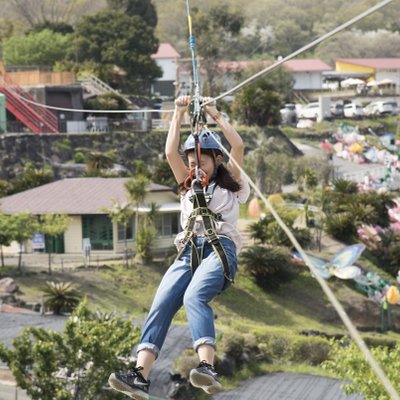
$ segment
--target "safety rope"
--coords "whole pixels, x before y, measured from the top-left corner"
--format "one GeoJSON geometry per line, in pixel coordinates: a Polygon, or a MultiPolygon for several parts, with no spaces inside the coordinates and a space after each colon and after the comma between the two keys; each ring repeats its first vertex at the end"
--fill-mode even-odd
{"type": "Polygon", "coordinates": [[[189,46],[191,53],[193,76],[193,87],[194,93],[192,97],[191,108],[191,133],[194,139],[194,148],[195,168],[190,170],[188,179],[185,180],[185,188],[189,179],[191,179],[191,184],[196,184],[196,182],[203,187],[208,186],[208,180],[207,175],[200,168],[201,152],[201,148],[199,140],[199,136],[205,123],[204,111],[201,103],[202,101],[200,94],[200,86],[198,70],[196,59],[195,44],[195,38],[193,34],[189,0],[186,0],[186,6],[188,22],[189,38],[189,46]],[[192,179],[193,175],[196,179],[192,179]]]}
{"type": "MultiPolygon", "coordinates": [[[[337,299],[325,280],[321,277],[309,258],[287,225],[285,224],[271,204],[256,185],[230,153],[221,143],[220,145],[222,150],[229,158],[232,162],[240,171],[242,175],[246,179],[257,194],[262,200],[280,226],[286,234],[295,248],[300,254],[314,277],[316,278],[322,289],[335,309],[350,334],[350,335],[361,351],[364,354],[365,358],[390,396],[392,400],[400,400],[400,396],[395,389],[383,370],[377,362],[360,335],[348,316],[343,307],[337,299]]],[[[212,136],[216,139],[216,138],[212,131],[209,131],[212,136]]]]}

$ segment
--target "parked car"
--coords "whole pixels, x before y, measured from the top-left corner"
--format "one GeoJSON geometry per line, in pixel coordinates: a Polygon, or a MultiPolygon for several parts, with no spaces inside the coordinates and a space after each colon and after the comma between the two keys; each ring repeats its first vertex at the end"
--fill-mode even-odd
{"type": "Polygon", "coordinates": [[[394,114],[395,108],[393,103],[395,103],[396,102],[386,101],[374,101],[376,102],[372,102],[365,107],[364,108],[364,114],[370,116],[381,116],[385,115],[394,114]]]}
{"type": "Polygon", "coordinates": [[[344,108],[343,104],[339,103],[331,105],[330,109],[331,115],[335,118],[342,118],[344,115],[344,108]]]}
{"type": "Polygon", "coordinates": [[[318,117],[320,113],[320,109],[319,102],[311,102],[313,103],[309,103],[300,109],[298,113],[298,118],[309,119],[318,119],[318,117]]]}
{"type": "Polygon", "coordinates": [[[399,107],[396,101],[390,101],[386,102],[389,103],[392,107],[391,115],[395,115],[399,114],[399,107]]]}
{"type": "Polygon", "coordinates": [[[297,116],[296,105],[291,103],[285,104],[285,107],[282,109],[280,111],[282,122],[284,124],[288,124],[292,125],[296,124],[297,120],[297,116]]]}
{"type": "Polygon", "coordinates": [[[344,104],[344,117],[347,118],[361,118],[364,116],[364,112],[362,107],[358,104],[354,103],[344,104]]]}

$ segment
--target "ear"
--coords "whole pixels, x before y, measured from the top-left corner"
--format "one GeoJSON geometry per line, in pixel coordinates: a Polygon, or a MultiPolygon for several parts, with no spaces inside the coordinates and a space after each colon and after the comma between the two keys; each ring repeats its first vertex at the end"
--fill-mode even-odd
{"type": "Polygon", "coordinates": [[[218,166],[222,164],[223,162],[223,156],[221,155],[217,155],[216,160],[216,166],[218,166]]]}

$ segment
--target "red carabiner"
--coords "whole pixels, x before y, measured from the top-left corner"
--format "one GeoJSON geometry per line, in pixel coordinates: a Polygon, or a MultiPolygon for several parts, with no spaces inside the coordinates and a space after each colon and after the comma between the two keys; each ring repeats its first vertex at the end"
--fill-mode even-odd
{"type": "MultiPolygon", "coordinates": [[[[191,168],[188,176],[184,181],[183,185],[186,190],[190,189],[192,185],[192,182],[197,179],[196,178],[195,168],[191,168]]],[[[209,183],[209,179],[208,176],[203,170],[199,169],[198,172],[199,172],[200,180],[202,187],[207,187],[209,183]]]]}

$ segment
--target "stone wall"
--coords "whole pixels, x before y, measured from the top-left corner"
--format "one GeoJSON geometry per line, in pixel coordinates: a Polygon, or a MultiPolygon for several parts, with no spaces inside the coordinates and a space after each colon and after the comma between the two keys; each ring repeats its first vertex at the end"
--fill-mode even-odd
{"type": "Polygon", "coordinates": [[[84,168],[74,162],[74,156],[76,152],[86,152],[95,151],[104,153],[111,150],[115,150],[117,155],[117,163],[122,165],[130,171],[134,171],[134,160],[142,160],[150,163],[163,155],[166,136],[166,132],[157,132],[153,133],[105,133],[41,135],[28,134],[6,135],[0,135],[0,179],[10,180],[22,172],[24,164],[31,161],[38,169],[47,164],[52,166],[56,179],[67,177],[79,176],[84,168]]]}

